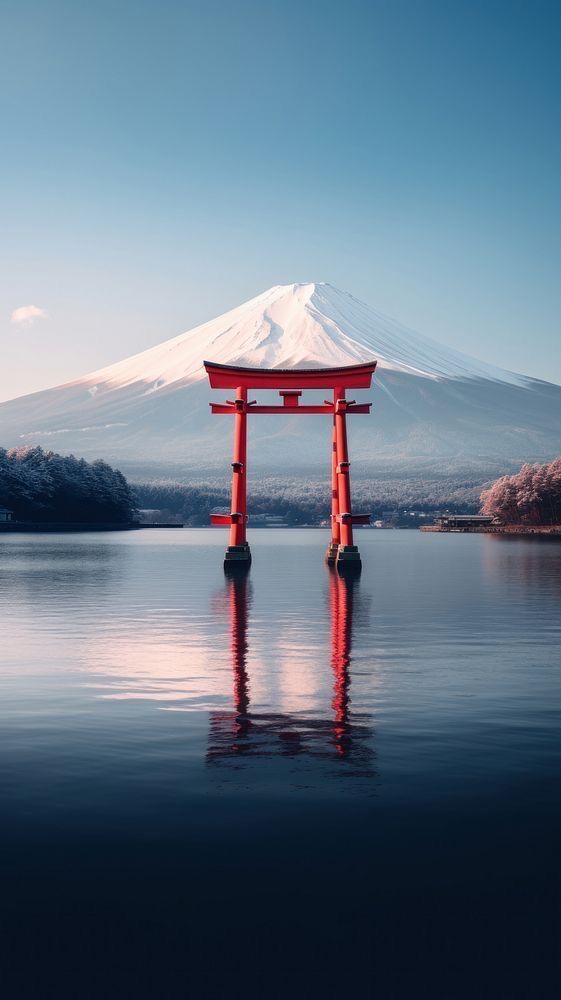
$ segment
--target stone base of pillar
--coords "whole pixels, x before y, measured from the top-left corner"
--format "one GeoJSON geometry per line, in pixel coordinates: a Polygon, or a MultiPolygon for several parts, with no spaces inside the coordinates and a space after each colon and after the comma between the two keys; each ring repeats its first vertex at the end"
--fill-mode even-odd
{"type": "Polygon", "coordinates": [[[330,566],[334,566],[336,562],[339,545],[331,541],[326,550],[325,559],[326,563],[330,566]]]}
{"type": "Polygon", "coordinates": [[[224,570],[228,570],[248,569],[251,563],[251,552],[248,542],[235,546],[228,546],[224,559],[224,570]]]}
{"type": "Polygon", "coordinates": [[[337,550],[336,565],[339,572],[360,572],[362,564],[360,554],[357,546],[346,546],[340,545],[337,550]]]}

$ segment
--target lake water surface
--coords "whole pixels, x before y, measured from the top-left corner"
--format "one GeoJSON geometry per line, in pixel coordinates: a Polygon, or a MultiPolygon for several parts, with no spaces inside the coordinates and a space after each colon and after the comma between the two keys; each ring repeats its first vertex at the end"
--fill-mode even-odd
{"type": "Polygon", "coordinates": [[[0,919],[0,982],[7,997],[212,997],[216,996],[543,997],[557,996],[560,962],[561,708],[561,545],[552,541],[394,531],[357,531],[364,566],[360,581],[346,582],[322,564],[327,533],[311,530],[257,530],[252,533],[253,566],[247,579],[225,579],[222,568],[224,533],[210,530],[150,531],[59,536],[17,534],[0,537],[0,919]]]}

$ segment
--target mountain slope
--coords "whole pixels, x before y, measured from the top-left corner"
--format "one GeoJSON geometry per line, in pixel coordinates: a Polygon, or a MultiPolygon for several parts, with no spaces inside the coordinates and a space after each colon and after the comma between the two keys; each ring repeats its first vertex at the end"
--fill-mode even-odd
{"type": "MultiPolygon", "coordinates": [[[[202,366],[203,359],[266,367],[308,367],[351,364],[375,357],[379,362],[372,393],[357,395],[375,402],[372,417],[354,417],[351,429],[353,452],[366,473],[382,459],[392,463],[457,461],[492,465],[553,457],[561,450],[561,387],[495,368],[418,334],[329,285],[309,283],[275,287],[219,317],[158,346],[65,385],[0,404],[0,442],[5,446],[34,443],[91,457],[96,454],[128,464],[214,468],[228,460],[230,445],[228,417],[210,417],[208,403],[211,397],[202,366]]],[[[292,471],[321,463],[330,433],[324,418],[285,416],[251,420],[252,464],[265,468],[290,459],[292,471]]]]}

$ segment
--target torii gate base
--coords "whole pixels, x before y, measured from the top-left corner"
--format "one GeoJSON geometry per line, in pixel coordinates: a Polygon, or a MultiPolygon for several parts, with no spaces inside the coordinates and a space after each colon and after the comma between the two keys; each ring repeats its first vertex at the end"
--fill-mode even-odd
{"type": "Polygon", "coordinates": [[[232,468],[232,497],[230,514],[211,514],[211,523],[230,527],[229,544],[225,554],[224,567],[228,572],[248,569],[251,562],[251,552],[246,538],[247,514],[247,414],[330,414],[333,420],[331,474],[331,540],[326,553],[326,560],[329,565],[335,565],[340,572],[361,572],[360,554],[353,540],[353,524],[367,524],[370,516],[352,514],[346,418],[347,413],[369,413],[371,404],[357,404],[346,399],[346,388],[369,388],[377,363],[373,362],[339,368],[298,370],[254,369],[203,362],[212,388],[235,388],[236,398],[223,404],[210,404],[213,413],[234,415],[234,442],[232,468]],[[259,405],[247,398],[250,389],[278,389],[283,401],[281,406],[259,405]],[[299,405],[302,389],[327,389],[333,389],[333,401],[324,401],[323,405],[299,405]]]}
{"type": "Polygon", "coordinates": [[[224,559],[225,569],[229,569],[248,568],[251,563],[251,552],[248,542],[238,546],[228,546],[226,550],[224,559]]]}

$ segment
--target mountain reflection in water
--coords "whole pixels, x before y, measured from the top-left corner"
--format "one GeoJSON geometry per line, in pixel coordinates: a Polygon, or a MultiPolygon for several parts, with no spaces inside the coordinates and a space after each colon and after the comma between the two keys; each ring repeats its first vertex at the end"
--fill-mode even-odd
{"type": "MultiPolygon", "coordinates": [[[[251,709],[251,680],[248,669],[249,634],[249,613],[252,597],[252,584],[247,575],[226,578],[225,587],[230,626],[230,641],[233,681],[233,711],[210,711],[210,726],[207,762],[214,765],[232,762],[238,767],[249,758],[265,758],[277,755],[292,757],[303,755],[321,761],[344,760],[353,765],[352,774],[372,774],[375,754],[370,745],[373,734],[367,715],[351,713],[350,671],[354,605],[360,600],[359,581],[342,577],[333,569],[329,573],[329,601],[333,687],[330,718],[311,716],[307,713],[259,712],[251,709]]],[[[297,672],[299,664],[296,658],[290,667],[297,672]]]]}

